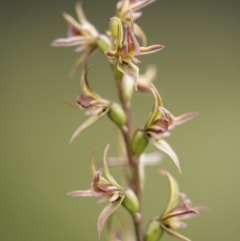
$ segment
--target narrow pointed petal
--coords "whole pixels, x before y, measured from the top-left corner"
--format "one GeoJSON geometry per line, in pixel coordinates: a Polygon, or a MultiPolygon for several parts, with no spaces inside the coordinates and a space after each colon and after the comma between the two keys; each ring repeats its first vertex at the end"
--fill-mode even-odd
{"type": "Polygon", "coordinates": [[[54,46],[59,46],[66,47],[79,45],[87,43],[86,42],[86,38],[81,36],[71,36],[73,37],[64,38],[60,38],[53,41],[51,45],[54,46]]]}
{"type": "Polygon", "coordinates": [[[166,141],[162,140],[159,141],[151,140],[154,146],[156,146],[156,147],[164,152],[169,155],[178,169],[181,174],[181,172],[179,160],[176,154],[171,147],[166,141]]]}
{"type": "Polygon", "coordinates": [[[154,100],[154,104],[153,109],[148,121],[145,126],[145,130],[146,129],[156,120],[161,118],[161,112],[159,111],[159,107],[161,107],[163,105],[161,97],[158,92],[156,88],[153,84],[151,84],[151,88],[150,89],[153,95],[154,100]]]}
{"type": "Polygon", "coordinates": [[[79,126],[77,130],[75,131],[70,140],[70,143],[85,129],[102,118],[105,114],[106,116],[107,111],[100,113],[99,115],[93,116],[86,120],[83,124],[79,126]]]}
{"type": "Polygon", "coordinates": [[[168,228],[163,225],[160,226],[165,230],[163,231],[165,231],[171,236],[175,238],[179,239],[183,241],[192,241],[186,237],[181,235],[178,233],[168,228]]]}
{"type": "Polygon", "coordinates": [[[117,67],[119,71],[120,71],[131,77],[133,80],[135,88],[135,90],[137,90],[137,86],[138,76],[139,71],[138,67],[131,62],[127,63],[129,64],[122,63],[122,64],[119,63],[117,67]]]}
{"type": "Polygon", "coordinates": [[[72,26],[76,29],[81,32],[82,31],[82,27],[81,26],[73,17],[68,14],[64,12],[62,14],[65,20],[72,26]]]}
{"type": "Polygon", "coordinates": [[[112,203],[103,209],[103,210],[100,215],[98,219],[98,236],[100,240],[100,235],[101,235],[104,224],[107,218],[120,206],[124,198],[124,195],[122,198],[117,201],[116,201],[113,203],[112,203]]]}
{"type": "Polygon", "coordinates": [[[83,24],[88,22],[88,21],[85,16],[84,11],[83,11],[81,2],[77,2],[76,5],[76,11],[79,21],[83,24]]]}
{"type": "Polygon", "coordinates": [[[89,67],[85,69],[85,72],[83,78],[83,89],[85,93],[89,96],[90,96],[94,99],[98,101],[98,100],[100,101],[102,100],[101,97],[92,90],[89,84],[87,76],[89,69],[90,71],[91,66],[89,66],[89,67]]]}
{"type": "Polygon", "coordinates": [[[168,180],[170,188],[169,200],[168,205],[162,216],[162,219],[164,219],[171,210],[177,205],[179,198],[179,190],[178,185],[176,181],[170,173],[165,170],[160,170],[160,173],[165,176],[168,180]]]}
{"type": "Polygon", "coordinates": [[[154,53],[163,49],[165,47],[162,45],[151,45],[153,46],[144,47],[140,47],[140,55],[149,54],[154,53]]]}
{"type": "Polygon", "coordinates": [[[196,112],[190,112],[188,113],[187,113],[177,117],[175,117],[175,125],[179,125],[188,121],[192,119],[198,115],[198,113],[196,112]]]}
{"type": "Polygon", "coordinates": [[[152,3],[156,1],[157,0],[146,0],[144,1],[136,1],[135,3],[131,4],[131,5],[130,7],[133,12],[135,12],[152,3]]]}
{"type": "Polygon", "coordinates": [[[79,106],[77,104],[66,101],[63,102],[70,107],[79,109],[79,106]]]}
{"type": "Polygon", "coordinates": [[[72,197],[88,197],[92,196],[92,194],[91,190],[77,190],[75,191],[74,191],[67,193],[67,196],[72,197]]]}
{"type": "Polygon", "coordinates": [[[107,159],[108,151],[109,147],[109,143],[106,148],[105,148],[103,161],[104,167],[104,169],[106,176],[111,184],[117,187],[121,190],[122,188],[116,181],[111,174],[108,166],[107,159]]]}
{"type": "Polygon", "coordinates": [[[164,221],[166,219],[172,218],[176,217],[180,219],[184,219],[189,218],[194,215],[198,215],[199,214],[198,211],[194,210],[188,210],[180,213],[176,213],[169,215],[165,218],[161,220],[164,221]]]}
{"type": "Polygon", "coordinates": [[[92,152],[90,160],[90,168],[92,172],[93,176],[96,175],[97,171],[95,166],[94,159],[96,151],[96,149],[92,152]]]}

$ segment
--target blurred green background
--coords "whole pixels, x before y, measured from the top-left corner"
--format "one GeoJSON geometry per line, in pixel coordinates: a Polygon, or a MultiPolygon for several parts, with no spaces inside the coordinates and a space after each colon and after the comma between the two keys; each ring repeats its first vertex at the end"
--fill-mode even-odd
{"type": "MultiPolygon", "coordinates": [[[[69,69],[78,56],[71,48],[54,48],[49,45],[54,39],[66,36],[67,25],[60,14],[62,9],[75,16],[75,0],[32,1],[28,0],[16,1],[2,0],[0,4],[1,54],[0,76],[1,136],[1,184],[0,240],[4,241],[47,240],[56,241],[97,240],[97,218],[105,204],[98,204],[95,198],[68,198],[64,195],[69,191],[89,188],[92,177],[89,168],[89,157],[92,150],[98,145],[97,157],[100,161],[106,143],[111,143],[110,156],[116,155],[117,151],[115,126],[106,118],[84,131],[70,146],[69,139],[73,132],[86,118],[83,112],[70,108],[63,103],[65,100],[74,101],[79,89],[80,71],[73,80],[68,79],[69,69]]],[[[187,193],[195,205],[206,205],[210,209],[208,213],[188,221],[190,227],[180,232],[195,241],[229,240],[239,240],[240,234],[239,225],[240,207],[239,149],[240,59],[240,1],[205,0],[201,1],[158,0],[143,10],[143,17],[136,21],[143,29],[148,37],[148,44],[163,44],[166,48],[162,51],[151,55],[141,56],[140,71],[144,71],[149,64],[157,65],[158,73],[155,82],[162,95],[165,107],[176,115],[195,110],[200,113],[199,117],[175,129],[168,141],[180,158],[182,174],[178,173],[171,160],[167,156],[161,165],[147,168],[147,181],[144,196],[144,209],[145,225],[152,216],[159,215],[165,206],[168,198],[167,181],[157,172],[161,168],[169,170],[179,182],[182,191],[187,193]]],[[[110,99],[116,99],[113,80],[107,63],[99,53],[88,61],[94,65],[89,76],[92,87],[102,95],[110,99]]],[[[114,16],[116,1],[104,1],[84,0],[83,6],[88,18],[102,33],[108,26],[109,18],[114,16]]],[[[133,99],[133,115],[139,126],[144,124],[152,107],[152,98],[136,93],[133,99]]],[[[165,234],[163,240],[175,240],[165,234]]],[[[154,151],[154,147],[149,147],[147,151],[154,151]]],[[[107,240],[103,234],[100,240],[107,240]]]]}

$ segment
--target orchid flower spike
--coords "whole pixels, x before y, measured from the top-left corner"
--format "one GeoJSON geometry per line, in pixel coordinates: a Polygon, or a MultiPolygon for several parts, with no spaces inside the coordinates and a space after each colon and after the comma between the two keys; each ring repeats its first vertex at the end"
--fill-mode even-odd
{"type": "Polygon", "coordinates": [[[170,188],[170,195],[168,204],[165,210],[159,219],[160,225],[163,231],[164,231],[170,235],[184,241],[189,241],[191,240],[183,236],[176,232],[176,230],[180,228],[184,228],[188,225],[180,220],[197,216],[198,215],[207,211],[207,208],[202,206],[194,207],[192,207],[191,201],[184,193],[180,193],[179,190],[178,185],[176,181],[171,175],[170,173],[164,170],[161,170],[160,173],[167,178],[170,188]],[[179,199],[180,196],[182,198],[183,204],[178,205],[179,199]]]}
{"type": "Polygon", "coordinates": [[[84,63],[93,53],[97,47],[104,52],[109,49],[111,49],[111,43],[107,36],[99,33],[97,30],[87,19],[82,8],[82,4],[79,2],[77,2],[76,7],[76,11],[78,18],[79,22],[75,20],[72,16],[64,12],[62,13],[63,17],[68,23],[68,27],[67,38],[61,38],[57,39],[52,42],[52,46],[64,46],[62,47],[76,46],[75,51],[78,52],[85,51],[74,64],[71,71],[70,76],[73,76],[76,72],[80,65],[84,63]]]}
{"type": "Polygon", "coordinates": [[[115,58],[117,61],[117,67],[119,71],[131,77],[134,83],[135,89],[137,89],[139,68],[134,64],[136,64],[140,62],[135,56],[153,53],[163,49],[165,47],[161,45],[154,45],[147,47],[140,47],[138,42],[134,35],[133,30],[133,24],[129,25],[127,25],[125,33],[125,38],[123,42],[123,29],[122,24],[119,18],[115,17],[111,19],[112,23],[115,27],[117,30],[117,40],[116,47],[114,51],[107,51],[106,50],[105,55],[110,58],[115,58]]]}
{"type": "Polygon", "coordinates": [[[92,90],[88,82],[87,74],[91,66],[89,66],[82,75],[81,87],[80,92],[77,97],[77,105],[74,106],[80,108],[78,109],[83,109],[87,110],[86,113],[88,115],[92,115],[89,119],[79,126],[72,136],[70,142],[71,142],[85,129],[91,125],[99,120],[107,114],[112,121],[118,125],[121,126],[125,125],[126,119],[124,112],[121,107],[121,106],[116,103],[110,101],[103,98],[92,90]]]}

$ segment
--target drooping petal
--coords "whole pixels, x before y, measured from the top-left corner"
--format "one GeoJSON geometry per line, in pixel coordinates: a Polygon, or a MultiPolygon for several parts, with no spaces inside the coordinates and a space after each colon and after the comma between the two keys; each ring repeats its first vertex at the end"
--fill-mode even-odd
{"type": "Polygon", "coordinates": [[[179,160],[176,154],[171,147],[166,141],[162,139],[162,140],[159,141],[151,140],[152,144],[170,156],[174,163],[177,167],[180,173],[181,173],[180,165],[179,160]]]}
{"type": "Polygon", "coordinates": [[[88,197],[92,196],[92,194],[91,190],[75,190],[77,191],[72,191],[68,193],[67,192],[67,196],[72,197],[88,197]]]}
{"type": "Polygon", "coordinates": [[[161,226],[164,230],[165,231],[171,236],[181,240],[184,241],[191,241],[191,240],[184,236],[179,234],[179,233],[176,232],[171,229],[166,227],[167,226],[162,225],[161,226]]]}
{"type": "Polygon", "coordinates": [[[169,201],[167,207],[164,212],[164,213],[161,218],[162,219],[164,219],[173,208],[177,205],[179,198],[179,190],[178,185],[176,181],[169,172],[168,172],[164,170],[160,170],[160,173],[165,176],[168,180],[170,188],[169,201]]]}
{"type": "Polygon", "coordinates": [[[122,190],[122,188],[116,181],[111,174],[108,166],[107,159],[108,152],[109,146],[109,144],[108,144],[105,149],[104,152],[103,165],[104,163],[104,169],[106,176],[111,184],[117,187],[121,190],[122,190]]]}
{"type": "Polygon", "coordinates": [[[136,90],[137,90],[137,86],[138,76],[139,70],[137,66],[135,65],[130,61],[128,64],[124,63],[118,63],[118,67],[117,65],[118,70],[122,72],[123,73],[124,73],[132,78],[134,83],[135,89],[136,90]]]}
{"type": "Polygon", "coordinates": [[[122,196],[121,199],[118,200],[112,203],[103,209],[103,210],[100,215],[98,219],[98,236],[100,240],[100,236],[105,222],[108,217],[120,206],[124,198],[124,196],[122,196]]]}
{"type": "Polygon", "coordinates": [[[85,129],[102,118],[105,114],[106,116],[107,110],[97,115],[93,116],[86,120],[83,124],[79,126],[77,130],[75,131],[70,140],[70,143],[85,129]]]}
{"type": "Polygon", "coordinates": [[[148,54],[153,53],[154,53],[163,49],[165,47],[162,45],[151,45],[153,46],[144,47],[140,47],[140,55],[148,54]]]}

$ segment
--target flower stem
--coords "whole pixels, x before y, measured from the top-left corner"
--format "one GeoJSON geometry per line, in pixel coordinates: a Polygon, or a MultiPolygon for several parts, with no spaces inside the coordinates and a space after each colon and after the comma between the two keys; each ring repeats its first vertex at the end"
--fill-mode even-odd
{"type": "Polygon", "coordinates": [[[126,126],[121,128],[121,130],[124,140],[125,143],[128,160],[132,175],[132,179],[134,190],[135,193],[138,199],[139,205],[139,212],[137,215],[133,215],[133,218],[135,230],[137,241],[143,241],[142,214],[142,196],[141,183],[139,171],[139,162],[138,158],[133,156],[132,153],[131,149],[132,127],[132,122],[130,108],[130,102],[125,98],[122,82],[122,77],[121,79],[117,79],[117,86],[119,98],[121,102],[122,107],[127,117],[126,126]]]}

